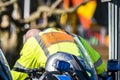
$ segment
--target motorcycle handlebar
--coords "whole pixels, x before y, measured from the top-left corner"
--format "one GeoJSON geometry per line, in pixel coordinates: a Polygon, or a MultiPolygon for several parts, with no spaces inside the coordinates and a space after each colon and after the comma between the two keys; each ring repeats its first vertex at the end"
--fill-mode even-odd
{"type": "Polygon", "coordinates": [[[45,71],[45,69],[40,67],[41,68],[31,68],[33,69],[23,68],[16,67],[12,69],[15,71],[26,73],[32,73],[37,72],[41,72],[45,71]]]}

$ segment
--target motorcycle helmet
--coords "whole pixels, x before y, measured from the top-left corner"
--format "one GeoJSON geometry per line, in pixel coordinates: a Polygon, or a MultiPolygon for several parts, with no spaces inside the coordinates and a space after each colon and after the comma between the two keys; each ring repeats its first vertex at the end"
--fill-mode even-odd
{"type": "Polygon", "coordinates": [[[55,69],[55,64],[57,60],[60,60],[68,62],[72,60],[72,58],[73,60],[72,55],[69,54],[64,52],[58,52],[50,56],[47,60],[45,68],[46,71],[57,71],[56,67],[55,69]]]}
{"type": "Polygon", "coordinates": [[[75,56],[71,54],[63,52],[58,52],[50,56],[47,60],[46,64],[45,69],[47,72],[58,71],[62,71],[63,69],[63,72],[68,72],[72,77],[75,73],[75,76],[78,78],[75,80],[82,80],[80,79],[85,80],[89,80],[89,76],[87,72],[86,71],[85,67],[88,67],[86,66],[85,65],[84,60],[80,57],[78,58],[75,56]],[[59,70],[58,65],[57,61],[61,61],[66,62],[59,65],[60,69],[59,70]],[[67,63],[67,67],[66,65],[67,63]],[[57,64],[57,68],[56,66],[57,64]]]}

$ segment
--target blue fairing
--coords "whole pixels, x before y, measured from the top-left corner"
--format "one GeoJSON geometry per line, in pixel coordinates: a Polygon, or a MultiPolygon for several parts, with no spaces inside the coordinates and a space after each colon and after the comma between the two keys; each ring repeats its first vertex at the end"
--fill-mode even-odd
{"type": "Polygon", "coordinates": [[[12,76],[11,75],[9,66],[5,57],[1,49],[0,50],[0,78],[3,78],[1,79],[0,80],[12,80],[12,76]]]}
{"type": "Polygon", "coordinates": [[[66,75],[60,75],[52,74],[59,80],[72,80],[70,76],[66,75]]]}
{"type": "Polygon", "coordinates": [[[8,80],[8,79],[4,73],[4,72],[0,70],[0,80],[8,80]]]}

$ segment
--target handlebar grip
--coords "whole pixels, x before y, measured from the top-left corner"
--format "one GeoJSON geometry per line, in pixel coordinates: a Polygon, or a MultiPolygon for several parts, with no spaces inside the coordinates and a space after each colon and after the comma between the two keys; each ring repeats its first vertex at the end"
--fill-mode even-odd
{"type": "Polygon", "coordinates": [[[27,73],[27,69],[23,68],[14,67],[13,70],[16,71],[20,72],[27,73]]]}
{"type": "Polygon", "coordinates": [[[26,73],[39,72],[44,72],[45,70],[46,69],[39,67],[41,68],[34,68],[30,69],[17,67],[14,67],[13,70],[16,71],[26,73]]]}

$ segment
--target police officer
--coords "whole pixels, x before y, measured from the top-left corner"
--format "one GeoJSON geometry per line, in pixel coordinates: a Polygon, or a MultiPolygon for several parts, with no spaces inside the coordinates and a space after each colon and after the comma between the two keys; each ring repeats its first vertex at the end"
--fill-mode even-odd
{"type": "MultiPolygon", "coordinates": [[[[17,61],[14,67],[18,67],[23,66],[27,68],[34,68],[45,67],[45,64],[48,56],[57,52],[58,51],[65,52],[78,56],[80,56],[80,52],[78,46],[77,48],[77,44],[76,44],[73,36],[67,33],[63,30],[57,27],[61,27],[59,25],[55,25],[56,20],[57,22],[56,18],[52,17],[49,19],[48,20],[48,26],[50,26],[39,33],[39,34],[29,38],[25,43],[20,53],[21,56],[20,57],[17,61]],[[43,44],[45,46],[43,46],[39,44],[43,44]],[[54,23],[54,27],[53,25],[54,23]]],[[[98,75],[102,74],[105,70],[105,65],[100,56],[98,52],[97,52],[88,44],[86,40],[81,37],[80,38],[80,39],[82,43],[87,51],[92,60],[93,63],[95,67],[95,69],[98,75]]],[[[27,76],[28,75],[23,73],[17,72],[12,70],[11,73],[12,71],[13,80],[24,80],[27,76]]]]}

